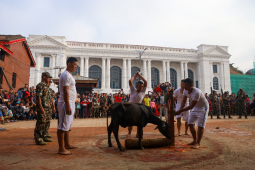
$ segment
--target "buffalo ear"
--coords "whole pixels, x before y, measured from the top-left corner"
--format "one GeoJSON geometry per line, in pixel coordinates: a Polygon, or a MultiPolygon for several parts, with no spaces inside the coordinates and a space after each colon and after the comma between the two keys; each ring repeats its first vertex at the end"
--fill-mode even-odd
{"type": "Polygon", "coordinates": [[[154,129],[154,130],[158,129],[158,126],[154,129]]]}

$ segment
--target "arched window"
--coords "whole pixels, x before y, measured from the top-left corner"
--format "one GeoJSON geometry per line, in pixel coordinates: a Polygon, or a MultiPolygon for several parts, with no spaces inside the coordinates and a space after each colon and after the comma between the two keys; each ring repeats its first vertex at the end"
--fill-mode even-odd
{"type": "Polygon", "coordinates": [[[173,89],[177,89],[177,73],[175,69],[171,68],[170,69],[170,77],[171,85],[175,88],[173,89]]]}
{"type": "Polygon", "coordinates": [[[110,70],[110,85],[111,89],[121,89],[122,85],[121,87],[122,83],[122,79],[121,74],[122,76],[122,71],[120,67],[116,66],[112,66],[110,70]]]}
{"type": "Polygon", "coordinates": [[[219,90],[218,78],[216,77],[214,77],[213,80],[213,89],[215,90],[219,90]]]}
{"type": "Polygon", "coordinates": [[[153,67],[151,67],[151,86],[152,88],[156,87],[159,82],[159,70],[157,68],[153,67]]]}
{"type": "Polygon", "coordinates": [[[98,79],[98,84],[96,88],[101,88],[101,77],[102,71],[100,67],[96,65],[94,65],[90,67],[89,70],[89,78],[98,79]]]}
{"type": "Polygon", "coordinates": [[[194,74],[192,70],[188,69],[188,78],[191,78],[193,80],[193,84],[195,87],[194,82],[194,74]]]}
{"type": "MultiPolygon", "coordinates": [[[[135,66],[131,68],[131,77],[132,77],[138,72],[140,72],[140,69],[137,67],[135,66]]],[[[136,86],[137,83],[140,79],[140,77],[139,77],[133,81],[134,86],[136,86]]]]}
{"type": "Polygon", "coordinates": [[[73,73],[72,71],[72,74],[73,76],[80,75],[80,67],[78,65],[76,69],[73,73]]]}

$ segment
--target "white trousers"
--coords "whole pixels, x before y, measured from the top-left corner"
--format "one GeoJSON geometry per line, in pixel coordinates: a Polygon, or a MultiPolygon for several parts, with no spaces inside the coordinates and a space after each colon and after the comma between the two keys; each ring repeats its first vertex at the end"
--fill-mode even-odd
{"type": "Polygon", "coordinates": [[[75,108],[75,103],[70,103],[70,106],[72,111],[71,115],[67,115],[66,112],[66,107],[65,102],[58,102],[59,119],[59,123],[58,128],[59,130],[68,131],[72,124],[74,116],[75,108]]]}

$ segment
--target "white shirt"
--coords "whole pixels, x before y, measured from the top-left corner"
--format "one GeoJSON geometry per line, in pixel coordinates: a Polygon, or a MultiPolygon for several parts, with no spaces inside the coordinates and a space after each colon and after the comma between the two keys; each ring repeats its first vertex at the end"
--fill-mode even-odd
{"type": "Polygon", "coordinates": [[[193,87],[193,89],[191,93],[189,94],[188,95],[188,91],[184,90],[183,95],[188,97],[191,101],[197,101],[197,102],[193,109],[192,110],[196,111],[200,111],[204,110],[204,108],[209,106],[209,104],[204,95],[203,92],[199,89],[193,87]]]}
{"type": "Polygon", "coordinates": [[[77,96],[76,88],[75,86],[76,82],[75,84],[75,79],[73,77],[69,72],[65,70],[61,75],[59,79],[59,87],[60,97],[59,102],[64,102],[64,86],[69,86],[69,102],[71,103],[75,103],[77,96]]]}
{"type": "Polygon", "coordinates": [[[146,87],[144,87],[142,91],[138,93],[136,88],[135,88],[133,84],[131,87],[130,85],[130,98],[129,102],[138,103],[142,103],[143,100],[145,95],[146,89],[146,87]]]}
{"type": "MultiPolygon", "coordinates": [[[[182,94],[181,92],[181,88],[179,88],[175,90],[173,96],[173,97],[177,98],[177,102],[176,107],[180,108],[181,106],[184,95],[183,96],[184,90],[182,94]]],[[[188,99],[185,105],[186,107],[189,103],[189,100],[188,99]]]]}
{"type": "Polygon", "coordinates": [[[21,107],[23,108],[25,113],[29,112],[29,107],[23,106],[21,107]]]}

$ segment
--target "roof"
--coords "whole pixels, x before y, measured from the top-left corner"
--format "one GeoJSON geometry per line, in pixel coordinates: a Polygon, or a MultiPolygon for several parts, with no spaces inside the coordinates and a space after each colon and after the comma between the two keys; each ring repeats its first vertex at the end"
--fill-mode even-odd
{"type": "Polygon", "coordinates": [[[10,45],[16,43],[21,43],[21,41],[24,45],[31,61],[30,67],[35,67],[36,64],[33,57],[29,47],[25,38],[26,37],[24,37],[20,35],[0,35],[0,49],[4,50],[6,52],[11,55],[13,55],[13,52],[4,46],[6,45],[10,45]]]}
{"type": "MultiPolygon", "coordinates": [[[[87,84],[85,83],[91,84],[89,83],[96,84],[95,87],[94,85],[95,88],[98,82],[98,79],[95,79],[82,76],[73,76],[74,80],[75,78],[76,83],[83,83],[87,84]]],[[[52,78],[52,80],[54,84],[58,84],[59,82],[59,78],[52,78]]]]}

